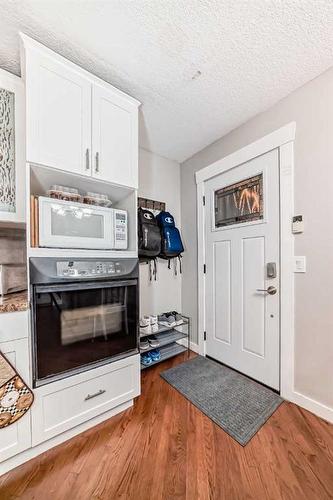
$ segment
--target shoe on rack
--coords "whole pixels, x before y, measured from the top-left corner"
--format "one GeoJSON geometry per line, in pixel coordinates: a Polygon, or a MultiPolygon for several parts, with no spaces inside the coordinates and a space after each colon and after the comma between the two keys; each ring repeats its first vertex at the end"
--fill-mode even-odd
{"type": "Polygon", "coordinates": [[[150,329],[152,333],[157,333],[159,329],[158,322],[158,316],[156,315],[151,315],[150,318],[150,329]]]}
{"type": "Polygon", "coordinates": [[[164,313],[160,315],[158,315],[158,323],[163,326],[169,326],[169,324],[168,319],[164,313]]]}
{"type": "Polygon", "coordinates": [[[156,323],[150,326],[151,333],[158,333],[159,329],[159,327],[158,323],[156,323]]]}
{"type": "Polygon", "coordinates": [[[151,357],[152,361],[159,361],[161,358],[161,354],[159,349],[155,349],[155,350],[150,351],[150,353],[149,353],[151,357]]]}
{"type": "Polygon", "coordinates": [[[151,327],[149,324],[148,326],[142,327],[140,327],[140,337],[143,337],[151,334],[152,332],[151,327]]]}
{"type": "Polygon", "coordinates": [[[180,326],[179,325],[183,324],[184,321],[182,316],[176,311],[173,311],[167,314],[171,314],[175,319],[176,323],[176,325],[180,326]]]}
{"type": "Polygon", "coordinates": [[[168,327],[172,327],[176,326],[175,318],[172,316],[167,316],[166,314],[162,314],[158,316],[158,321],[160,325],[168,327]]]}
{"type": "Polygon", "coordinates": [[[152,357],[149,351],[148,353],[141,354],[141,363],[146,366],[150,365],[153,361],[152,357]]]}
{"type": "Polygon", "coordinates": [[[144,317],[140,318],[140,327],[144,328],[145,327],[150,325],[150,316],[142,316],[144,317]]]}
{"type": "Polygon", "coordinates": [[[177,325],[176,317],[172,312],[169,312],[165,313],[165,314],[168,319],[170,326],[174,326],[173,327],[177,325]]]}
{"type": "Polygon", "coordinates": [[[144,338],[140,340],[139,345],[140,351],[144,351],[152,347],[148,340],[148,338],[144,338]]]}
{"type": "Polygon", "coordinates": [[[149,317],[150,321],[150,325],[153,325],[158,323],[158,316],[156,315],[150,315],[149,317]]]}
{"type": "Polygon", "coordinates": [[[140,320],[140,335],[147,335],[151,333],[150,316],[143,316],[140,320]]]}
{"type": "Polygon", "coordinates": [[[149,335],[148,339],[147,339],[150,346],[150,347],[154,347],[155,348],[159,346],[160,344],[160,343],[156,336],[154,335],[150,336],[149,335]]]}

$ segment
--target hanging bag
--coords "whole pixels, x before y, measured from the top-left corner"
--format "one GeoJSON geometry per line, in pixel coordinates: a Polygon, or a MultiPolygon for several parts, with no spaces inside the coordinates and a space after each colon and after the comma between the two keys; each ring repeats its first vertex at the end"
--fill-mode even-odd
{"type": "Polygon", "coordinates": [[[149,268],[149,277],[150,281],[157,279],[157,257],[161,251],[161,233],[156,218],[152,212],[146,209],[138,208],[138,255],[141,260],[148,260],[149,268]]]}
{"type": "Polygon", "coordinates": [[[138,211],[138,251],[139,257],[150,258],[156,257],[160,254],[161,248],[161,236],[160,229],[158,225],[157,221],[154,215],[151,211],[145,209],[139,208],[138,211]]]}
{"type": "MultiPolygon", "coordinates": [[[[170,213],[165,211],[161,211],[157,216],[157,221],[161,231],[161,252],[158,257],[169,260],[168,267],[171,268],[171,260],[176,258],[179,262],[179,267],[180,273],[182,272],[181,263],[181,254],[183,253],[184,249],[180,233],[178,229],[175,225],[175,222],[173,217],[170,213]]],[[[174,261],[174,270],[176,276],[177,274],[177,261],[174,261]]]]}

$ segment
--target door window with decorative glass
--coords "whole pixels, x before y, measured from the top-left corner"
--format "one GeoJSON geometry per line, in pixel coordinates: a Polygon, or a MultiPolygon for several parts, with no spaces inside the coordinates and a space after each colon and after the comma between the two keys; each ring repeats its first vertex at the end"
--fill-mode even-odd
{"type": "Polygon", "coordinates": [[[218,228],[225,226],[263,219],[263,173],[257,175],[222,188],[214,192],[215,220],[215,227],[218,228]]]}

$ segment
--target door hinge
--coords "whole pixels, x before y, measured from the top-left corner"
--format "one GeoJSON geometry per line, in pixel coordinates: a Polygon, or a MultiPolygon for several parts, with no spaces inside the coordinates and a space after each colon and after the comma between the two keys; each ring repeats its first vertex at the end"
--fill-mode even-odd
{"type": "Polygon", "coordinates": [[[206,273],[206,264],[203,265],[203,271],[205,275],[206,273]]]}
{"type": "Polygon", "coordinates": [[[203,204],[205,207],[205,196],[203,196],[203,204]]]}
{"type": "Polygon", "coordinates": [[[205,342],[207,338],[206,331],[204,331],[204,340],[205,342]]]}

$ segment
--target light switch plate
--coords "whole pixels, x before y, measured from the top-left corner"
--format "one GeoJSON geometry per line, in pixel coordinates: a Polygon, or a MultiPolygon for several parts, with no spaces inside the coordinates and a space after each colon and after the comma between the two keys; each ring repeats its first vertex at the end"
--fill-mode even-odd
{"type": "Polygon", "coordinates": [[[306,257],[304,256],[294,256],[294,272],[297,273],[305,273],[306,271],[306,257]]]}

